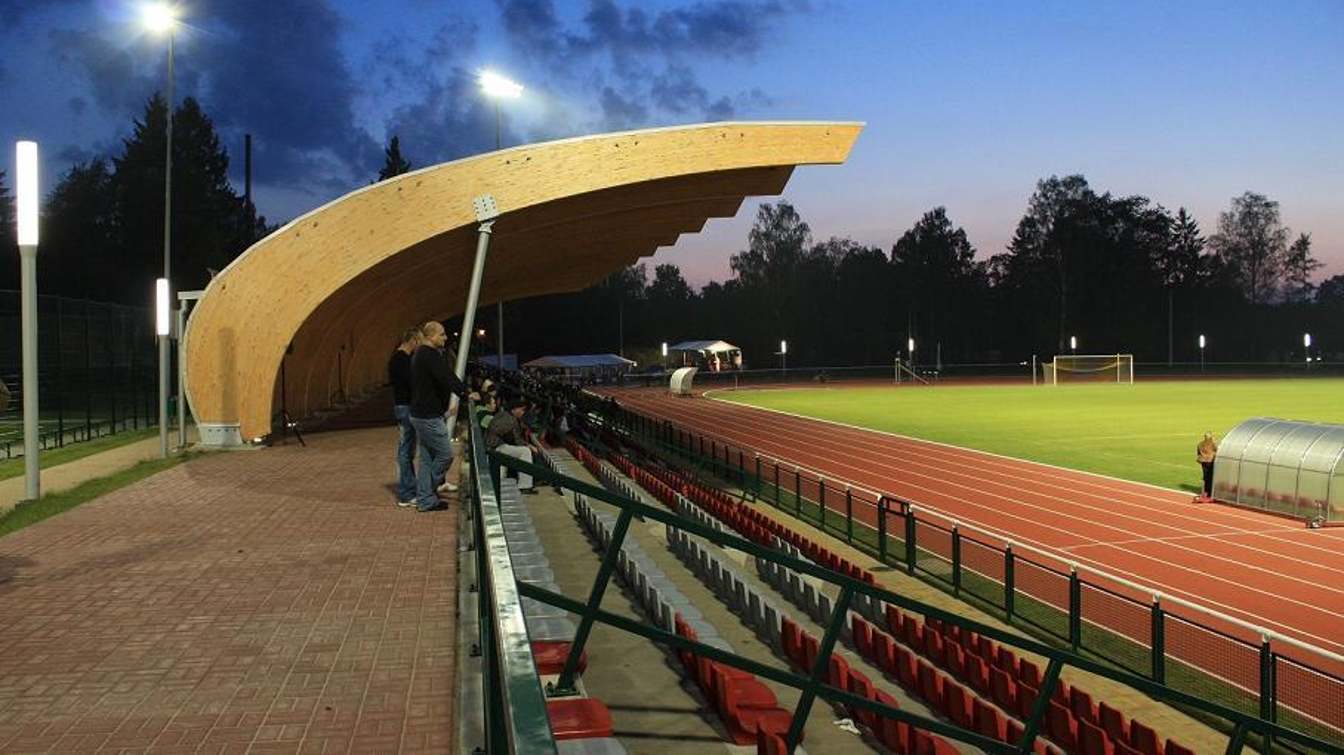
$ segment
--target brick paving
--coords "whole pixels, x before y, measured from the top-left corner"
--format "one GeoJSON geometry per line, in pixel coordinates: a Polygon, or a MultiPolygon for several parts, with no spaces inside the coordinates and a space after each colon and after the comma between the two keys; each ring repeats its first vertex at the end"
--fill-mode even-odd
{"type": "Polygon", "coordinates": [[[210,454],[0,539],[0,752],[449,752],[453,746],[456,632],[456,514],[451,511],[422,514],[392,506],[392,427],[310,435],[309,446],[210,454]]]}

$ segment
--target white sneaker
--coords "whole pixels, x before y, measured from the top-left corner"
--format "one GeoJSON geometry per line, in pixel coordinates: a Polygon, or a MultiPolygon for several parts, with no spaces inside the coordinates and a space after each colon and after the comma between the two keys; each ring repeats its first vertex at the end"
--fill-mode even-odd
{"type": "Polygon", "coordinates": [[[458,489],[458,485],[450,481],[446,481],[436,489],[438,492],[443,493],[456,492],[458,489]]]}
{"type": "Polygon", "coordinates": [[[399,507],[406,508],[416,506],[416,501],[412,500],[408,501],[397,500],[395,504],[399,507]]]}

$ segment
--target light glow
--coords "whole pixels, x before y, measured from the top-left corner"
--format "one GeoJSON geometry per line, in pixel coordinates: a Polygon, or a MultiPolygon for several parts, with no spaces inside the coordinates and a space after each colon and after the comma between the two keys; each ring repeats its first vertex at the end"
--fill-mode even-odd
{"type": "Polygon", "coordinates": [[[166,278],[157,278],[156,283],[156,335],[161,336],[166,336],[170,334],[169,283],[166,278]]]}
{"type": "Polygon", "coordinates": [[[1204,349],[1206,345],[1206,338],[1202,333],[1198,338],[1199,348],[1204,349]]]}
{"type": "Polygon", "coordinates": [[[513,99],[519,98],[523,90],[523,86],[493,71],[486,70],[479,72],[478,81],[482,90],[487,96],[500,98],[513,99]]]}
{"type": "Polygon", "coordinates": [[[662,357],[667,357],[669,352],[668,346],[667,342],[661,342],[661,353],[662,357]]]}
{"type": "Polygon", "coordinates": [[[1070,336],[1070,348],[1076,350],[1077,346],[1077,341],[1076,336],[1070,336]]]}
{"type": "Polygon", "coordinates": [[[1312,341],[1310,333],[1304,333],[1303,338],[1303,344],[1305,348],[1310,348],[1312,341]]]}
{"type": "Polygon", "coordinates": [[[16,179],[17,243],[21,246],[36,246],[38,242],[38,216],[39,202],[38,179],[38,145],[31,141],[21,141],[16,144],[16,179]]]}
{"type": "Polygon", "coordinates": [[[787,354],[787,340],[780,340],[780,354],[787,354]]]}
{"type": "Polygon", "coordinates": [[[163,33],[171,31],[176,25],[177,21],[176,8],[166,3],[148,3],[143,7],[142,14],[143,23],[150,30],[156,33],[163,33]]]}
{"type": "Polygon", "coordinates": [[[915,350],[915,340],[912,338],[908,338],[907,341],[908,352],[912,355],[915,350]]]}

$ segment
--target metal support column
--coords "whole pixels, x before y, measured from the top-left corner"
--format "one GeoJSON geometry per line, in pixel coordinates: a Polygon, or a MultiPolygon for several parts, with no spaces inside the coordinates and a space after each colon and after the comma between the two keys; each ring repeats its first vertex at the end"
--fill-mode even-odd
{"type": "MultiPolygon", "coordinates": [[[[471,280],[463,316],[463,323],[459,333],[459,340],[454,371],[458,379],[464,379],[471,337],[474,332],[474,318],[479,301],[481,285],[492,232],[494,220],[499,214],[493,195],[485,194],[473,199],[476,217],[480,224],[478,228],[478,239],[471,280]]],[[[453,436],[454,426],[459,402],[457,396],[452,396],[446,420],[449,438],[453,436]]]]}
{"type": "Polygon", "coordinates": [[[27,245],[20,246],[21,268],[21,317],[23,416],[25,487],[25,500],[36,501],[40,495],[39,441],[39,401],[37,351],[38,341],[36,257],[37,245],[27,245]]]}

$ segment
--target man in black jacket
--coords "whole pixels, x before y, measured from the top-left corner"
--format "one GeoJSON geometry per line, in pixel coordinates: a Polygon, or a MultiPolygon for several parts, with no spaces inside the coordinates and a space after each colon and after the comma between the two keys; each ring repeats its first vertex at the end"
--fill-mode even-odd
{"type": "MultiPolygon", "coordinates": [[[[534,444],[528,442],[522,430],[521,419],[526,412],[528,405],[526,401],[521,399],[514,399],[506,405],[507,411],[498,413],[491,422],[485,433],[485,442],[488,448],[528,463],[534,463],[534,454],[540,454],[540,449],[534,444]]],[[[518,482],[521,492],[529,495],[535,493],[532,475],[519,471],[518,482]]]]}
{"type": "Polygon", "coordinates": [[[397,504],[403,507],[413,506],[416,502],[416,470],[413,462],[417,443],[415,430],[411,422],[412,382],[411,355],[421,344],[421,330],[417,325],[403,332],[399,346],[393,352],[388,363],[388,377],[394,393],[394,416],[398,422],[399,434],[396,458],[398,467],[397,504]]]}
{"type": "MultiPolygon", "coordinates": [[[[420,464],[417,474],[416,499],[417,510],[423,512],[441,508],[436,489],[452,460],[452,448],[445,417],[453,393],[465,399],[469,389],[455,374],[442,351],[447,341],[447,335],[441,323],[431,320],[422,327],[423,341],[411,356],[412,394],[410,408],[410,420],[419,443],[420,464]]],[[[444,482],[441,487],[447,489],[450,483],[444,482]]]]}

